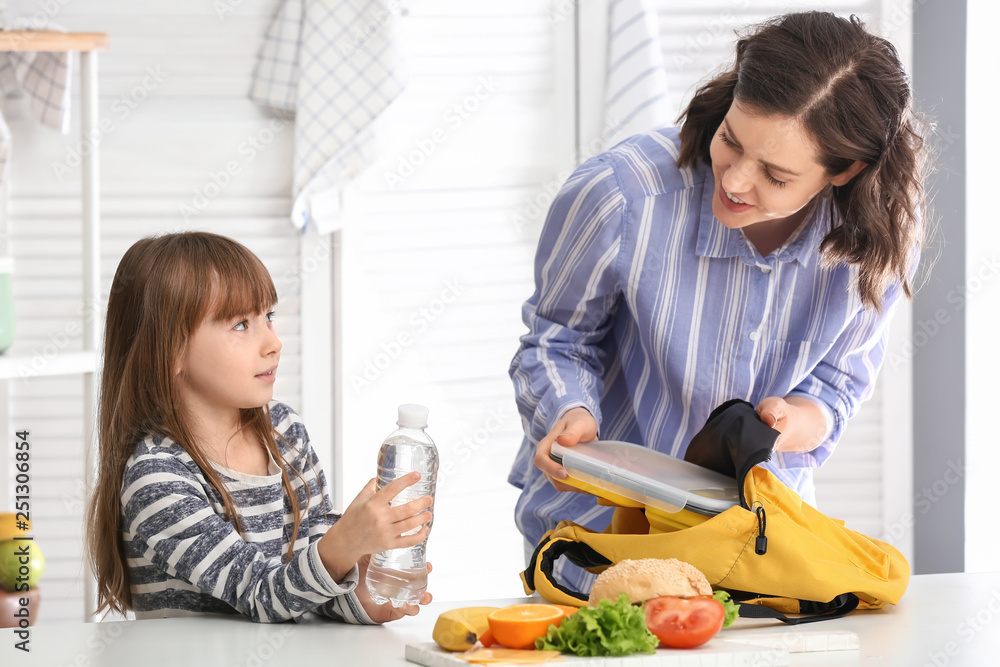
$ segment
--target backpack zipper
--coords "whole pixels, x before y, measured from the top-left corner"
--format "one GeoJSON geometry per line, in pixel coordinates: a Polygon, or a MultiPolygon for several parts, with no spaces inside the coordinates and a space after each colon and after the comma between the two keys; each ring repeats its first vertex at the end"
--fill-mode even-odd
{"type": "Polygon", "coordinates": [[[765,554],[767,550],[767,539],[765,535],[766,523],[766,516],[764,508],[760,501],[755,501],[751,508],[756,514],[758,522],[758,535],[755,541],[755,553],[759,555],[765,554]]]}

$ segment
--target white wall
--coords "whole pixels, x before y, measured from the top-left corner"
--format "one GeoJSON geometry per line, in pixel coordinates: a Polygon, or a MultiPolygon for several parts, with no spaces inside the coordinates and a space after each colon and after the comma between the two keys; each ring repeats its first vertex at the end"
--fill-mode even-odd
{"type": "Polygon", "coordinates": [[[1000,373],[1000,356],[997,352],[996,333],[1000,328],[1000,286],[996,278],[1000,270],[1000,228],[995,224],[992,167],[996,158],[997,140],[993,138],[994,115],[1000,99],[995,87],[983,84],[994,76],[1000,61],[995,52],[993,27],[1000,18],[1000,7],[985,0],[969,0],[968,5],[968,50],[966,80],[967,104],[965,137],[991,137],[990,141],[971,141],[966,146],[967,227],[966,232],[967,343],[966,410],[965,414],[967,451],[965,511],[966,544],[965,571],[1000,571],[1000,540],[990,510],[995,504],[996,472],[1000,467],[1000,449],[996,448],[997,438],[993,403],[995,386],[1000,373]]]}

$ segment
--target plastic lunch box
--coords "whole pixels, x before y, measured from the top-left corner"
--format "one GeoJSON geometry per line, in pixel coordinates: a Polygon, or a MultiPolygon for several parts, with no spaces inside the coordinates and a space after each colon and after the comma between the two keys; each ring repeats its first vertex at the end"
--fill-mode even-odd
{"type": "Polygon", "coordinates": [[[643,508],[652,532],[666,532],[695,525],[739,503],[736,479],[648,448],[625,442],[608,440],[585,443],[569,447],[553,444],[550,457],[565,468],[570,477],[562,482],[598,496],[614,505],[643,508]]]}

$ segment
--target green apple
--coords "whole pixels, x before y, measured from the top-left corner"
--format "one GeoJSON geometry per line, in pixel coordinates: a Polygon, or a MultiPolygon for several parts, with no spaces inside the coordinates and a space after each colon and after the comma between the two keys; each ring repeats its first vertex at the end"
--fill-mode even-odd
{"type": "Polygon", "coordinates": [[[0,588],[9,592],[22,592],[31,588],[36,584],[44,569],[45,561],[41,549],[34,540],[9,540],[0,542],[0,588]]]}

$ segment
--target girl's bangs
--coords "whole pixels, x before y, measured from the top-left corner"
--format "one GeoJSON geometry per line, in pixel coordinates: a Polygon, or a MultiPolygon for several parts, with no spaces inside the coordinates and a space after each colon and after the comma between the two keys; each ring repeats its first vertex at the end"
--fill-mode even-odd
{"type": "Polygon", "coordinates": [[[276,291],[271,277],[259,259],[252,255],[245,256],[240,252],[238,257],[226,258],[232,261],[219,262],[211,270],[210,280],[212,300],[207,309],[213,321],[222,321],[241,316],[258,314],[270,310],[277,301],[276,291]]]}

